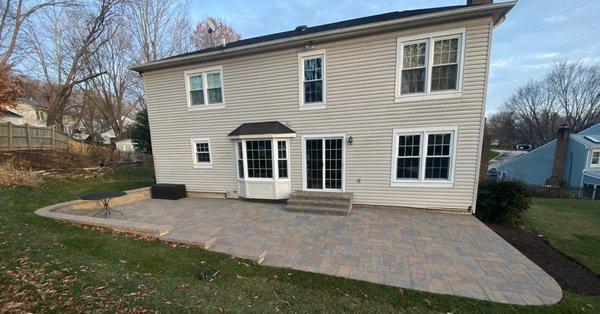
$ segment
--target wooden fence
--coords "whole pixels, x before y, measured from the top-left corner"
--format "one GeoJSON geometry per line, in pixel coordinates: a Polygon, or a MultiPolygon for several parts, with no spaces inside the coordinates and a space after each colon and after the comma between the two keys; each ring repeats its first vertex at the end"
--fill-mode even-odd
{"type": "Polygon", "coordinates": [[[581,199],[585,199],[600,200],[600,189],[596,189],[575,187],[558,187],[542,186],[530,185],[529,187],[533,197],[550,198],[562,198],[581,199]]]}
{"type": "Polygon", "coordinates": [[[7,123],[0,123],[0,150],[38,149],[53,149],[66,150],[68,146],[69,137],[65,134],[56,131],[54,127],[39,127],[31,126],[27,124],[23,125],[16,125],[9,122],[7,123]]]}

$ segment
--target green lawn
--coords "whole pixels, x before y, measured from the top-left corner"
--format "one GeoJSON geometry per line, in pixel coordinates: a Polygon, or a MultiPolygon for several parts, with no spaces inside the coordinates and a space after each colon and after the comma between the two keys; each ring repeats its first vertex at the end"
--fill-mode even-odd
{"type": "Polygon", "coordinates": [[[490,150],[488,154],[489,161],[490,160],[491,160],[500,155],[501,153],[497,151],[493,150],[490,150]]]}
{"type": "Polygon", "coordinates": [[[589,200],[549,199],[535,199],[530,210],[526,212],[523,218],[524,225],[529,229],[537,233],[542,234],[547,237],[550,243],[556,248],[589,268],[596,273],[600,275],[600,202],[589,200]]]}
{"type": "Polygon", "coordinates": [[[122,171],[102,179],[80,179],[61,182],[47,182],[39,187],[20,186],[0,188],[0,311],[15,308],[36,312],[86,312],[90,310],[128,311],[146,309],[152,311],[177,312],[214,312],[218,311],[243,312],[273,312],[277,311],[298,312],[472,312],[591,312],[600,310],[600,297],[585,297],[568,293],[560,303],[554,306],[540,307],[513,306],[456,297],[425,293],[292,270],[259,266],[221,254],[194,248],[176,247],[163,243],[86,228],[82,228],[36,216],[33,210],[46,205],[73,199],[85,193],[111,189],[131,189],[151,184],[152,177],[144,171],[122,171]],[[193,278],[196,272],[209,268],[217,268],[220,272],[214,281],[199,281],[193,278]]]}

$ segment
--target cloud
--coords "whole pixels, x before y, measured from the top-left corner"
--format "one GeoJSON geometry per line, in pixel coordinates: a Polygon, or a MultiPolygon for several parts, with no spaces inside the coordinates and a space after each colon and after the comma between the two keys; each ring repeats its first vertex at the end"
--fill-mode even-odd
{"type": "Polygon", "coordinates": [[[532,59],[551,59],[556,58],[561,54],[557,52],[544,52],[542,53],[537,53],[531,56],[532,59]]]}
{"type": "Polygon", "coordinates": [[[542,19],[543,22],[548,23],[557,23],[562,22],[568,19],[569,18],[565,15],[552,15],[554,16],[545,17],[547,18],[542,19]]]}

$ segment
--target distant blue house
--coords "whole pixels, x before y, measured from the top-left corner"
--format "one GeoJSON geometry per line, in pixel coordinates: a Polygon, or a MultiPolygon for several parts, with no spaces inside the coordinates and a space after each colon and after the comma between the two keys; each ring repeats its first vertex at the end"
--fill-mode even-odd
{"type": "Polygon", "coordinates": [[[557,141],[562,140],[560,137],[528,153],[498,166],[499,176],[510,180],[519,180],[531,185],[546,185],[555,168],[562,172],[561,180],[566,186],[587,188],[600,190],[600,123],[577,134],[567,134],[564,140],[569,139],[564,146],[564,152],[560,152],[558,157],[556,153],[557,141]],[[555,165],[555,160],[565,163],[562,165],[555,165]]]}

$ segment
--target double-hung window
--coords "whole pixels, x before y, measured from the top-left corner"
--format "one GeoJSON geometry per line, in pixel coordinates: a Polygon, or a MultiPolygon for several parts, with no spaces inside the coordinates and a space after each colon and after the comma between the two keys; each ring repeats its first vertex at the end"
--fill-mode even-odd
{"type": "Polygon", "coordinates": [[[287,146],[287,142],[284,140],[279,140],[277,141],[278,149],[278,176],[280,179],[283,178],[288,178],[288,165],[287,146]]]}
{"type": "Polygon", "coordinates": [[[191,139],[193,166],[197,168],[212,168],[212,158],[210,146],[210,140],[205,138],[194,138],[196,139],[191,139]]]}
{"type": "Polygon", "coordinates": [[[238,142],[237,143],[237,151],[236,155],[237,159],[237,164],[238,178],[242,180],[245,176],[244,175],[244,168],[243,149],[242,142],[240,141],[238,142]]]}
{"type": "Polygon", "coordinates": [[[222,71],[221,67],[214,67],[210,68],[200,69],[185,72],[186,90],[187,103],[188,109],[200,109],[223,108],[224,104],[223,88],[222,71]]]}
{"type": "Polygon", "coordinates": [[[590,167],[600,167],[600,150],[595,150],[597,151],[592,151],[592,154],[590,162],[590,167]]]}
{"type": "Polygon", "coordinates": [[[398,39],[397,85],[396,90],[396,101],[413,100],[432,98],[461,97],[465,33],[465,29],[458,29],[449,31],[439,32],[418,36],[403,37],[398,39]]]}
{"type": "Polygon", "coordinates": [[[300,109],[302,110],[319,109],[324,109],[326,102],[326,70],[325,53],[324,49],[319,51],[312,51],[299,54],[299,93],[300,109]]]}
{"type": "Polygon", "coordinates": [[[458,130],[457,126],[450,126],[448,127],[434,127],[418,129],[395,129],[393,132],[393,143],[392,176],[391,181],[393,186],[412,185],[447,185],[453,182],[453,170],[455,162],[456,141],[458,130]]]}

